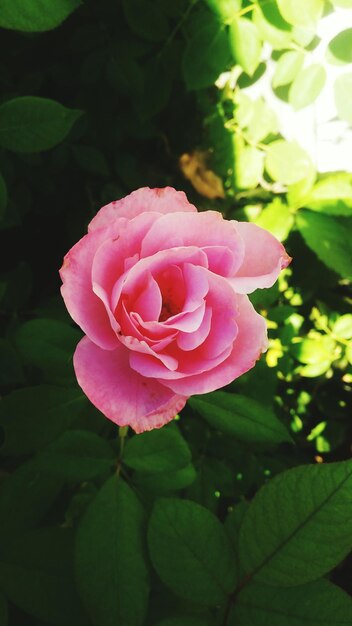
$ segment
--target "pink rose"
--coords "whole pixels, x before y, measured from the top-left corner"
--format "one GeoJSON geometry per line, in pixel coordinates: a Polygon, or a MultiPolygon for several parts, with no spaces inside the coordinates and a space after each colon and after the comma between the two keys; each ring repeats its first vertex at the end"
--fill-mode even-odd
{"type": "Polygon", "coordinates": [[[160,427],[172,419],[182,409],[190,395],[208,392],[226,385],[251,368],[267,346],[266,320],[255,311],[246,294],[256,289],[272,286],[281,271],[290,261],[283,246],[269,233],[253,224],[224,220],[219,212],[211,211],[200,213],[188,202],[184,193],[168,187],[163,189],[141,188],[123,199],[103,207],[89,224],[88,233],[67,254],[60,272],[63,283],[62,294],[71,316],[86,334],[77,346],[74,356],[74,366],[78,382],[89,399],[103,414],[119,425],[130,425],[137,433],[160,427]]]}

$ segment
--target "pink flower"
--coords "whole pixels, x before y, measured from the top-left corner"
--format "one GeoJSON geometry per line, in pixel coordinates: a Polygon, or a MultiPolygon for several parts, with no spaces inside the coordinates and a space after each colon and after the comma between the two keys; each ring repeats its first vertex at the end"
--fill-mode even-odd
{"type": "Polygon", "coordinates": [[[266,321],[254,309],[246,295],[255,289],[272,286],[281,271],[290,261],[283,246],[269,233],[253,224],[224,220],[219,212],[211,211],[200,213],[188,202],[184,193],[168,187],[163,189],[141,188],[123,199],[103,207],[89,224],[88,233],[67,254],[60,272],[63,283],[62,294],[71,316],[86,334],[77,346],[74,356],[74,366],[78,382],[92,403],[108,418],[119,425],[130,425],[137,433],[160,427],[172,419],[182,409],[190,395],[209,392],[227,384],[251,368],[267,346],[266,321]]]}

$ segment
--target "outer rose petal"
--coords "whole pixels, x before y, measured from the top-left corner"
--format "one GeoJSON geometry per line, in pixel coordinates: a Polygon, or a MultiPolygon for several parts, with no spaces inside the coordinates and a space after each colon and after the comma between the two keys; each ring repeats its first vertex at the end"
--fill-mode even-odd
{"type": "Polygon", "coordinates": [[[111,350],[119,343],[116,334],[112,328],[105,306],[99,297],[93,293],[91,275],[93,260],[98,249],[106,239],[111,239],[119,228],[125,224],[126,220],[117,220],[112,228],[100,229],[85,236],[74,245],[66,255],[60,273],[63,284],[61,288],[61,292],[67,308],[72,318],[93,341],[103,348],[111,350]]]}
{"type": "Polygon", "coordinates": [[[160,188],[152,189],[148,187],[144,187],[133,192],[120,200],[112,202],[101,208],[89,224],[88,229],[90,231],[109,225],[118,217],[124,217],[131,219],[144,212],[157,212],[163,214],[178,212],[197,212],[196,207],[188,202],[187,198],[184,192],[178,191],[171,187],[160,188]]]}
{"type": "Polygon", "coordinates": [[[161,381],[176,393],[184,394],[189,396],[195,394],[201,394],[213,391],[222,387],[228,384],[253,367],[263,351],[267,349],[267,338],[266,323],[264,318],[256,312],[247,296],[238,296],[239,315],[236,319],[239,330],[237,337],[233,345],[233,349],[230,355],[221,363],[211,370],[196,375],[178,379],[168,380],[161,381]]]}
{"type": "Polygon", "coordinates": [[[121,426],[129,425],[138,433],[160,427],[172,420],[175,416],[185,405],[187,397],[174,393],[157,381],[146,379],[132,370],[129,365],[129,351],[121,345],[114,351],[102,350],[86,337],[79,342],[74,355],[74,368],[79,385],[90,400],[103,414],[115,423],[121,426]]]}
{"type": "Polygon", "coordinates": [[[288,266],[291,260],[281,243],[271,234],[257,225],[250,223],[232,221],[237,231],[241,236],[245,244],[244,259],[234,278],[230,279],[231,284],[237,293],[250,293],[259,288],[267,288],[272,286],[278,278],[280,271],[288,266]]]}

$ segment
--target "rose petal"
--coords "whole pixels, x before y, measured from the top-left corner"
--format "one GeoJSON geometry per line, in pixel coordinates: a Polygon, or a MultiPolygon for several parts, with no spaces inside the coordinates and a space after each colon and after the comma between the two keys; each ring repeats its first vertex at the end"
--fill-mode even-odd
{"type": "Polygon", "coordinates": [[[118,229],[123,227],[125,220],[121,220],[109,229],[100,229],[82,238],[66,255],[60,273],[63,283],[61,290],[66,306],[72,318],[92,340],[104,349],[114,349],[118,344],[118,340],[109,320],[104,304],[101,300],[92,290],[91,270],[95,254],[106,238],[115,236],[118,229]]]}
{"type": "Polygon", "coordinates": [[[107,417],[115,423],[121,426],[129,425],[137,432],[159,428],[174,418],[177,413],[184,407],[187,398],[174,393],[157,381],[145,379],[129,367],[128,352],[121,344],[115,351],[102,350],[85,336],[77,346],[74,358],[74,365],[77,378],[79,384],[92,403],[107,417]]]}
{"type": "Polygon", "coordinates": [[[234,278],[228,280],[237,293],[251,293],[257,288],[267,288],[272,286],[278,278],[281,270],[288,266],[291,260],[281,243],[270,233],[255,224],[242,222],[234,222],[236,227],[237,232],[241,235],[245,245],[244,259],[234,278]]]}
{"type": "Polygon", "coordinates": [[[211,325],[212,314],[212,310],[209,306],[208,308],[206,308],[202,322],[197,330],[192,333],[179,332],[177,339],[177,344],[180,349],[184,351],[188,351],[193,350],[203,343],[210,331],[211,325]]]}
{"type": "Polygon", "coordinates": [[[144,321],[149,321],[158,320],[161,311],[162,303],[162,299],[160,289],[158,284],[150,273],[147,274],[145,287],[131,306],[131,309],[135,312],[139,314],[144,321]]]}
{"type": "Polygon", "coordinates": [[[206,372],[192,376],[177,379],[171,377],[159,380],[164,384],[177,393],[188,395],[197,394],[201,394],[213,391],[222,387],[228,384],[253,367],[263,351],[267,349],[267,336],[265,319],[256,312],[249,300],[247,296],[238,296],[238,300],[239,314],[236,321],[237,321],[239,331],[236,339],[233,344],[233,348],[229,356],[218,365],[212,369],[206,372]]]}
{"type": "Polygon", "coordinates": [[[243,241],[231,222],[225,221],[220,213],[215,211],[208,211],[195,214],[191,213],[185,214],[174,213],[170,215],[160,217],[154,224],[144,239],[142,246],[142,256],[146,257],[152,255],[161,250],[179,247],[196,246],[209,249],[209,269],[223,275],[233,275],[242,263],[244,250],[243,241]],[[231,260],[229,264],[230,254],[226,254],[219,259],[210,251],[213,246],[230,249],[231,260]]]}
{"type": "Polygon", "coordinates": [[[177,191],[171,187],[152,189],[148,187],[144,187],[133,192],[121,200],[115,201],[101,208],[90,223],[88,229],[90,231],[111,224],[117,217],[124,217],[131,219],[142,213],[149,212],[156,212],[162,214],[167,214],[175,212],[197,212],[196,207],[188,202],[186,195],[182,191],[177,191]]]}

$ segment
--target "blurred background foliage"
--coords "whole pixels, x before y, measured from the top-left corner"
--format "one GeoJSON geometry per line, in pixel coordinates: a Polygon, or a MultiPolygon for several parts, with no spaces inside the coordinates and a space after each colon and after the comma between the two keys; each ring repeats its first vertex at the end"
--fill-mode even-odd
{"type": "MultiPolygon", "coordinates": [[[[306,501],[319,502],[319,489],[336,483],[333,474],[312,474],[314,468],[325,470],[325,462],[346,460],[351,454],[352,314],[352,173],[342,172],[317,173],[311,156],[296,142],[284,139],[276,116],[262,97],[254,100],[245,91],[272,67],[271,90],[296,111],[312,104],[325,86],[325,66],[312,61],[311,53],[319,41],[316,31],[319,18],[339,7],[352,10],[351,0],[242,0],[50,0],[1,0],[0,217],[2,263],[0,280],[1,338],[0,350],[2,466],[0,490],[0,626],[90,625],[105,626],[198,626],[214,624],[221,626],[299,626],[306,623],[334,626],[341,615],[352,625],[351,599],[322,577],[345,557],[352,542],[352,526],[344,549],[332,530],[352,518],[350,495],[339,519],[328,510],[325,526],[313,525],[314,545],[293,544],[292,553],[306,551],[307,559],[320,559],[322,545],[332,543],[333,558],[305,579],[301,571],[281,589],[274,572],[267,573],[272,586],[263,591],[256,577],[235,602],[235,580],[228,574],[231,564],[218,556],[231,542],[239,559],[239,570],[251,579],[257,556],[244,557],[266,532],[266,516],[251,535],[251,514],[247,514],[238,549],[238,532],[250,498],[277,473],[289,495],[290,467],[308,464],[296,502],[298,520],[308,519],[306,501]],[[161,431],[118,439],[117,428],[88,403],[75,382],[71,356],[81,335],[71,322],[60,299],[58,271],[64,254],[84,233],[88,222],[101,206],[144,186],[182,188],[199,209],[219,209],[228,219],[249,220],[271,231],[283,242],[294,261],[272,289],[255,292],[251,300],[268,321],[270,349],[254,369],[223,391],[192,398],[178,420],[161,431]],[[226,582],[220,587],[182,552],[182,535],[200,538],[194,550],[208,559],[206,571],[218,571],[226,582]],[[178,536],[161,535],[171,518],[178,520],[178,536]],[[149,553],[146,557],[145,530],[154,501],[160,497],[149,524],[149,553]],[[215,524],[225,521],[226,539],[215,524]],[[109,477],[117,467],[119,487],[109,477]]],[[[346,66],[332,86],[339,118],[352,125],[352,28],[346,28],[327,45],[326,62],[346,66]]],[[[351,568],[347,559],[330,578],[351,593],[351,568]]],[[[286,528],[292,516],[280,490],[274,509],[286,528]]],[[[283,574],[296,566],[286,559],[279,563],[283,574]]]]}

